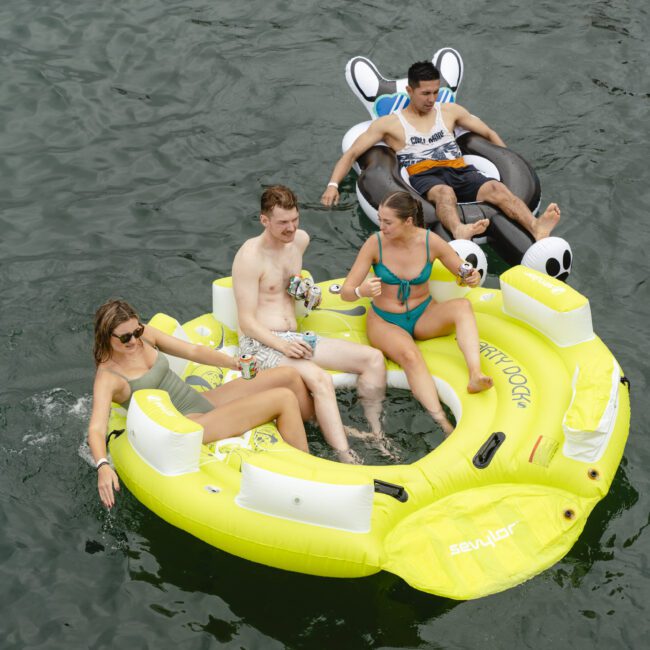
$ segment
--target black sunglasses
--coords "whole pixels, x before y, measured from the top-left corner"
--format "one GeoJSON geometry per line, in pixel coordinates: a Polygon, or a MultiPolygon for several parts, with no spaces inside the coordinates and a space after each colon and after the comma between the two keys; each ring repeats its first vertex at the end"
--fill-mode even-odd
{"type": "Polygon", "coordinates": [[[138,339],[143,335],[144,331],[144,325],[140,324],[138,328],[132,332],[127,333],[119,335],[114,333],[111,335],[119,339],[121,343],[126,344],[130,341],[132,337],[138,339]]]}

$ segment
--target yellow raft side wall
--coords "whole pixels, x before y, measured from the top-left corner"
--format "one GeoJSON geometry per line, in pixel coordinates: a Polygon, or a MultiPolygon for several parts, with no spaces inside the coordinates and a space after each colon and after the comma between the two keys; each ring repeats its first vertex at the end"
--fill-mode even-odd
{"type": "MultiPolygon", "coordinates": [[[[594,355],[612,356],[600,339],[561,349],[526,324],[504,314],[500,291],[476,288],[466,295],[475,308],[481,341],[482,367],[495,381],[494,389],[475,396],[466,392],[467,370],[453,335],[420,343],[433,375],[443,378],[455,393],[462,413],[455,434],[424,458],[409,466],[346,466],[302,454],[279,441],[272,451],[236,449],[226,461],[219,461],[204,448],[198,473],[165,479],[134,453],[125,435],[111,442],[111,453],[122,479],[138,499],[168,522],[231,554],[275,567],[323,576],[359,577],[384,569],[396,572],[416,588],[454,598],[472,598],[504,589],[532,576],[560,559],[576,541],[592,508],[608,490],[622,456],[629,425],[629,395],[626,387],[620,387],[617,421],[605,454],[593,466],[564,457],[562,420],[571,399],[571,382],[576,366],[594,355]],[[370,533],[356,533],[300,523],[245,510],[234,503],[241,486],[241,462],[299,479],[345,485],[356,485],[378,479],[406,487],[409,498],[404,504],[384,494],[374,494],[370,533]],[[506,438],[487,467],[478,470],[471,460],[493,432],[503,432],[506,438]],[[518,535],[505,534],[511,525],[518,535]],[[217,487],[218,493],[207,491],[206,486],[217,487]]],[[[346,303],[327,289],[340,280],[322,283],[323,307],[300,321],[300,329],[366,343],[365,316],[369,300],[346,303]]],[[[208,313],[184,325],[190,339],[216,348],[236,343],[236,335],[208,313]]],[[[192,363],[185,372],[222,380],[227,372],[192,363]]]]}
{"type": "Polygon", "coordinates": [[[415,511],[432,498],[429,485],[413,467],[380,468],[345,466],[301,454],[283,443],[277,452],[266,454],[242,450],[234,453],[230,463],[234,468],[215,460],[207,452],[203,454],[200,471],[180,476],[163,478],[134,452],[125,434],[111,442],[111,454],[125,484],[137,499],[166,521],[229,553],[267,565],[315,575],[338,577],[358,577],[372,574],[380,570],[382,539],[398,520],[415,511]],[[250,462],[260,467],[305,479],[338,484],[364,483],[379,477],[399,484],[408,482],[410,498],[408,504],[401,504],[391,497],[377,494],[373,508],[371,533],[361,534],[304,524],[256,513],[241,508],[233,502],[241,485],[240,461],[250,462]],[[209,492],[205,486],[215,486],[221,490],[217,493],[209,492]]]}

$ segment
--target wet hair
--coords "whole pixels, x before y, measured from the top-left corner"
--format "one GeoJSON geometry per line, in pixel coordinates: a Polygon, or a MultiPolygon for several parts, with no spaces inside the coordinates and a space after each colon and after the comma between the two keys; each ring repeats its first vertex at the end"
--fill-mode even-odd
{"type": "Polygon", "coordinates": [[[124,301],[119,299],[112,299],[100,306],[95,313],[94,322],[94,342],[93,353],[96,366],[106,361],[110,358],[112,349],[111,344],[111,336],[115,329],[122,323],[134,318],[140,321],[139,317],[131,305],[124,301]]]}
{"type": "Polygon", "coordinates": [[[424,227],[424,219],[422,205],[420,201],[408,192],[402,191],[398,191],[385,196],[380,204],[394,211],[397,217],[404,221],[411,216],[416,227],[424,227]]]}
{"type": "Polygon", "coordinates": [[[266,188],[261,197],[261,213],[270,216],[273,209],[277,206],[283,209],[288,210],[299,207],[297,197],[293,191],[284,185],[275,185],[266,188]]]}
{"type": "Polygon", "coordinates": [[[408,70],[407,77],[409,86],[414,89],[418,87],[422,81],[433,81],[440,80],[440,75],[438,69],[429,61],[421,61],[412,64],[408,70]]]}

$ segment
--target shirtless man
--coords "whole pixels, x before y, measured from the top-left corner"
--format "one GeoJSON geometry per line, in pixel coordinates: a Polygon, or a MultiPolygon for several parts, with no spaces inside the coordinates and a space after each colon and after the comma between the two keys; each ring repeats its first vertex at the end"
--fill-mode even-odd
{"type": "Polygon", "coordinates": [[[537,240],[547,237],[560,219],[560,209],[552,202],[539,218],[535,218],[523,201],[517,197],[502,183],[484,176],[471,165],[466,165],[453,134],[457,126],[481,135],[493,144],[506,146],[498,134],[464,108],[454,103],[435,103],[441,83],[439,73],[430,61],[416,62],[409,68],[407,91],[411,100],[407,108],[373,121],[365,133],[361,135],[336,163],[327,187],[321,198],[321,203],[327,206],[336,205],[339,199],[338,185],[348,173],[354,161],[371,147],[382,141],[395,151],[401,166],[407,168],[411,184],[416,191],[435,205],[437,218],[455,239],[469,239],[484,232],[490,223],[487,218],[471,224],[461,224],[456,203],[477,201],[491,203],[524,228],[537,240]]]}
{"type": "Polygon", "coordinates": [[[260,220],[264,228],[263,234],[246,241],[235,255],[232,270],[233,285],[238,314],[241,353],[255,354],[261,369],[286,364],[297,369],[312,394],[317,418],[325,438],[345,463],[359,460],[349,446],[339,412],[332,378],[323,368],[358,374],[358,393],[373,434],[381,440],[383,435],[380,420],[382,400],[385,394],[386,378],[385,361],[382,352],[369,346],[335,339],[319,338],[314,351],[296,331],[295,300],[287,293],[290,277],[301,273],[303,255],[309,243],[309,235],[299,228],[299,215],[296,195],[288,188],[278,185],[267,188],[262,195],[260,220]]]}

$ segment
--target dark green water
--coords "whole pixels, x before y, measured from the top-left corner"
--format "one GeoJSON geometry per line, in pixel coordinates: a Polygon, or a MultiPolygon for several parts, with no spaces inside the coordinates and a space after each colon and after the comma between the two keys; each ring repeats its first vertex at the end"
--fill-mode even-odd
{"type": "Polygon", "coordinates": [[[650,201],[648,182],[650,20],[645,2],[509,1],[439,3],[325,2],[122,0],[4,0],[0,6],[0,363],[0,648],[559,648],[642,648],[647,644],[650,531],[648,364],[650,201]],[[366,116],[344,81],[344,63],[355,54],[369,55],[388,76],[400,76],[412,61],[429,57],[443,44],[459,48],[467,66],[459,100],[495,128],[507,143],[534,163],[542,180],[543,200],[559,202],[564,218],[556,233],[572,242],[575,258],[571,284],[590,297],[595,329],[616,355],[632,383],[632,426],[624,460],[609,494],[594,511],[580,540],[563,561],[522,586],[478,601],[459,603],[419,593],[388,573],[361,580],[328,580],[281,572],[230,557],[163,523],[125,492],[111,516],[101,509],[96,493],[94,472],[81,457],[92,388],[91,317],[97,305],[115,294],[131,300],[146,318],[161,309],[183,321],[209,310],[213,278],[229,273],[234,250],[257,231],[256,209],[261,185],[283,181],[296,189],[302,201],[303,225],[313,237],[306,264],[319,280],[344,274],[372,226],[359,210],[349,178],[340,208],[324,212],[317,203],[346,129],[366,116]]]}

